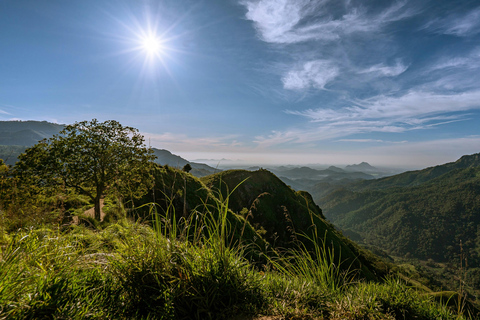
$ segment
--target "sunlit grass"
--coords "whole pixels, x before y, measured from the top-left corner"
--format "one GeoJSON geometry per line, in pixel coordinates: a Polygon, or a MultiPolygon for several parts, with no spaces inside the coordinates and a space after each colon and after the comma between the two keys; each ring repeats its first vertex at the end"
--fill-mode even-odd
{"type": "Polygon", "coordinates": [[[326,235],[320,236],[315,231],[309,239],[313,242],[313,251],[304,246],[270,257],[264,265],[252,264],[245,258],[252,248],[234,240],[228,216],[228,196],[217,203],[217,207],[207,206],[187,217],[178,217],[173,205],[162,213],[154,203],[148,205],[152,220],[147,223],[132,222],[124,218],[98,229],[81,226],[72,226],[66,230],[51,227],[24,229],[10,235],[2,249],[0,264],[0,319],[227,319],[241,315],[273,315],[289,319],[463,319],[464,317],[435,302],[432,296],[407,286],[401,279],[389,278],[383,283],[366,283],[355,278],[356,269],[343,265],[341,254],[328,245],[326,235]]]}

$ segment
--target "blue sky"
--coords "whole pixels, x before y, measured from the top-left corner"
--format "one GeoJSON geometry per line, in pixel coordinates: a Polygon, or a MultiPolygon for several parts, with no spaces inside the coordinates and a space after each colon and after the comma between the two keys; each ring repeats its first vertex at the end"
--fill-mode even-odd
{"type": "Polygon", "coordinates": [[[462,155],[480,152],[480,4],[476,1],[457,1],[249,0],[169,0],[165,1],[79,0],[0,0],[0,120],[45,120],[66,124],[96,118],[100,120],[114,119],[140,130],[152,146],[167,149],[190,160],[210,159],[213,164],[224,158],[222,163],[297,164],[319,163],[330,164],[350,164],[365,161],[378,166],[423,167],[455,160],[462,155]],[[146,36],[160,40],[159,51],[151,54],[142,43],[146,36]]]}

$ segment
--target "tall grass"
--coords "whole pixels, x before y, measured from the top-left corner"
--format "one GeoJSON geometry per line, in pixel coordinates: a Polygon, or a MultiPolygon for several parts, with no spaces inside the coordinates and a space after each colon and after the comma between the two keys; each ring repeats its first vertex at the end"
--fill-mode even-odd
{"type": "Polygon", "coordinates": [[[280,259],[269,259],[274,267],[279,270],[285,275],[289,277],[300,277],[310,282],[314,283],[325,291],[332,294],[336,294],[344,290],[346,286],[352,284],[358,271],[351,268],[352,263],[348,266],[343,266],[342,256],[340,248],[337,253],[332,242],[329,246],[327,239],[328,231],[326,229],[322,239],[319,235],[316,224],[314,222],[314,216],[313,212],[309,210],[311,225],[311,236],[306,233],[296,234],[296,248],[287,250],[280,259]],[[307,249],[305,243],[309,243],[312,249],[307,249]],[[299,241],[297,237],[302,237],[305,241],[299,241]]]}
{"type": "Polygon", "coordinates": [[[81,226],[75,226],[62,233],[59,228],[24,229],[11,236],[8,245],[2,248],[0,259],[0,319],[228,319],[241,315],[275,315],[289,319],[457,319],[454,314],[434,302],[432,298],[409,288],[399,280],[391,279],[382,284],[354,281],[355,270],[343,265],[341,254],[330,244],[326,233],[319,237],[314,225],[310,236],[303,236],[313,243],[311,250],[299,243],[298,248],[287,251],[282,255],[278,254],[262,267],[254,266],[245,259],[246,245],[236,239],[230,223],[229,199],[234,189],[224,198],[219,197],[215,207],[206,206],[188,216],[178,218],[171,198],[163,198],[169,203],[163,213],[155,203],[148,204],[152,219],[151,224],[122,220],[103,229],[94,231],[81,226]]]}
{"type": "Polygon", "coordinates": [[[73,244],[68,237],[63,236],[58,230],[43,229],[35,230],[31,229],[22,231],[15,235],[9,245],[3,249],[0,262],[0,319],[26,319],[65,318],[80,319],[104,314],[103,307],[98,307],[110,299],[111,284],[105,285],[104,277],[94,265],[94,261],[86,259],[87,251],[73,244]],[[106,287],[109,294],[102,294],[106,287]]]}
{"type": "Polygon", "coordinates": [[[228,197],[222,202],[217,202],[218,207],[203,214],[196,212],[189,216],[177,219],[173,200],[164,194],[165,199],[168,203],[165,212],[158,212],[158,206],[149,203],[155,236],[150,237],[125,239],[123,249],[111,262],[113,272],[123,288],[122,298],[125,304],[126,316],[137,317],[200,319],[221,318],[228,314],[234,315],[238,310],[245,312],[260,309],[265,302],[259,274],[243,257],[242,246],[229,246],[228,197]]]}

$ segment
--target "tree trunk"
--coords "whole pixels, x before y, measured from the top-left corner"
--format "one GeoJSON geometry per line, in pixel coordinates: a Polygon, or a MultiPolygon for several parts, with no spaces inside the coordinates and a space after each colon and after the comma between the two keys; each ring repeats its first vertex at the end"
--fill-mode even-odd
{"type": "Polygon", "coordinates": [[[99,221],[101,221],[101,204],[100,206],[101,195],[97,194],[96,199],[95,197],[94,209],[95,219],[99,221]]]}
{"type": "Polygon", "coordinates": [[[96,220],[101,221],[101,204],[100,202],[104,189],[103,185],[98,185],[96,189],[96,194],[94,206],[95,218],[96,220]]]}

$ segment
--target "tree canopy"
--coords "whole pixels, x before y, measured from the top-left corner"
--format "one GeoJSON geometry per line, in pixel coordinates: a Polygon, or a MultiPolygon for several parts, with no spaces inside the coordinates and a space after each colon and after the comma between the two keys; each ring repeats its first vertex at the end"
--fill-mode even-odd
{"type": "Polygon", "coordinates": [[[151,181],[148,177],[150,166],[155,158],[152,151],[145,146],[143,136],[139,134],[137,129],[122,125],[118,122],[113,120],[101,122],[94,119],[90,121],[85,121],[66,126],[59,134],[41,141],[21,154],[15,168],[17,174],[28,179],[32,179],[37,184],[43,186],[61,186],[74,189],[78,192],[91,198],[95,204],[95,218],[100,220],[100,199],[108,189],[112,186],[129,190],[131,195],[138,196],[145,191],[151,181]]]}
{"type": "Polygon", "coordinates": [[[182,169],[183,171],[188,173],[189,172],[192,170],[192,166],[188,163],[184,165],[182,169]]]}

